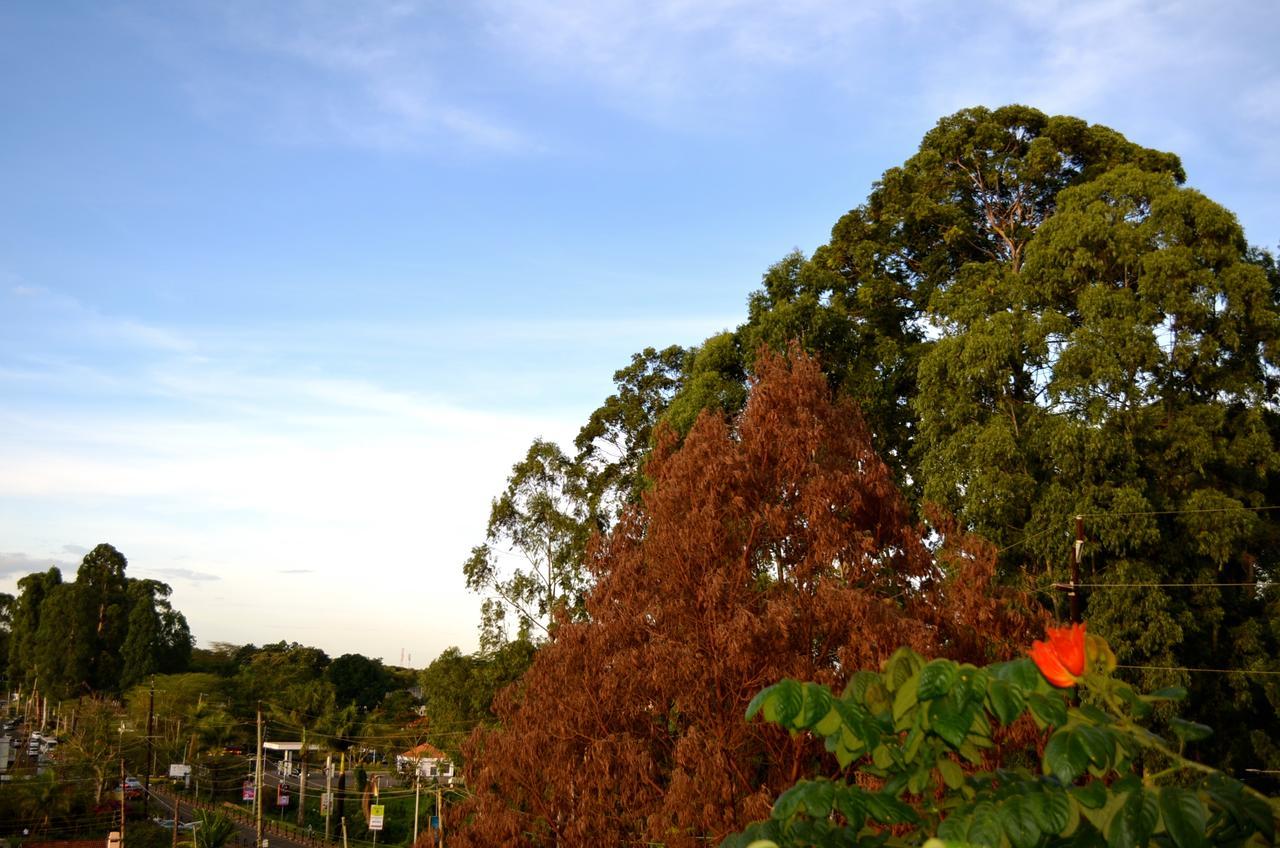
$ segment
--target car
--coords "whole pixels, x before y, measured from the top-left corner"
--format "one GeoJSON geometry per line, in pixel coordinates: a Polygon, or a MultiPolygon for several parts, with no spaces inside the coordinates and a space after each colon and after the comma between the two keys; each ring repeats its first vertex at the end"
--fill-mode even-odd
{"type": "MultiPolygon", "coordinates": [[[[164,829],[172,830],[174,826],[174,819],[170,819],[155,817],[151,820],[159,826],[164,829]]],[[[191,831],[196,829],[201,824],[197,821],[181,822],[177,823],[177,829],[183,831],[191,831]]]]}
{"type": "Polygon", "coordinates": [[[123,786],[124,794],[126,798],[136,798],[142,796],[144,789],[143,785],[136,777],[126,777],[123,786]]]}

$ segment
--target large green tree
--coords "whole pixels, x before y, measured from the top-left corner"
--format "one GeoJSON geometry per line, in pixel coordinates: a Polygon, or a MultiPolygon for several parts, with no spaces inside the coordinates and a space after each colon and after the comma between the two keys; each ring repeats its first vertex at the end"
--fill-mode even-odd
{"type": "Polygon", "coordinates": [[[529,667],[536,652],[536,645],[529,640],[513,639],[493,651],[464,654],[456,647],[447,648],[420,673],[418,681],[422,696],[422,711],[427,720],[426,740],[459,759],[463,740],[478,726],[497,722],[492,706],[496,694],[519,680],[529,667]]]}
{"type": "Polygon", "coordinates": [[[555,443],[536,438],[523,460],[514,465],[505,491],[493,501],[484,544],[474,547],[463,568],[468,589],[487,595],[483,603],[480,642],[485,651],[497,648],[508,640],[509,620],[514,616],[517,638],[547,637],[558,611],[573,616],[581,607],[585,576],[582,558],[592,525],[582,466],[571,459],[555,443]]]}
{"type": "Polygon", "coordinates": [[[85,556],[78,570],[75,583],[81,608],[76,625],[89,628],[89,632],[77,631],[78,638],[88,643],[78,647],[89,652],[89,669],[87,681],[96,691],[119,691],[123,661],[120,652],[127,634],[129,609],[127,560],[117,549],[106,543],[98,545],[85,556]]]}
{"type": "Polygon", "coordinates": [[[7,593],[0,593],[0,680],[8,682],[8,661],[12,630],[15,597],[7,593]]]}
{"type": "Polygon", "coordinates": [[[24,577],[19,582],[20,593],[12,608],[12,635],[8,649],[9,673],[14,682],[57,698],[100,692],[119,693],[151,673],[171,673],[185,670],[190,660],[193,640],[184,616],[169,603],[170,587],[159,581],[126,577],[127,559],[111,545],[101,544],[86,555],[73,582],[64,583],[58,568],[24,577]]]}
{"type": "Polygon", "coordinates": [[[8,666],[11,682],[15,685],[29,688],[36,683],[36,663],[35,659],[36,637],[39,628],[42,605],[50,590],[63,581],[59,568],[51,567],[48,571],[29,574],[18,580],[19,593],[13,604],[11,631],[8,658],[8,666]]]}
{"type": "MultiPolygon", "coordinates": [[[[1065,592],[1074,516],[1083,515],[1085,535],[1085,613],[1144,686],[1180,682],[1192,689],[1186,712],[1210,725],[1250,727],[1250,732],[1220,736],[1206,754],[1226,768],[1280,767],[1280,677],[1280,598],[1275,584],[1280,524],[1270,511],[1280,486],[1276,398],[1280,333],[1280,276],[1269,253],[1249,247],[1233,214],[1190,187],[1178,156],[1138,145],[1109,128],[1023,106],[967,109],[941,119],[906,162],[885,172],[863,203],[842,216],[814,255],[790,254],[766,273],[743,325],[683,354],[679,374],[662,386],[662,404],[639,408],[685,433],[703,408],[734,411],[747,397],[745,376],[762,346],[782,351],[793,341],[819,358],[830,385],[859,402],[875,446],[918,513],[931,501],[998,546],[1001,579],[1023,584],[1065,618],[1065,592]]],[[[617,467],[643,469],[648,444],[630,441],[617,467]]]]}
{"type": "Polygon", "coordinates": [[[333,686],[337,703],[341,705],[353,704],[361,710],[369,710],[376,706],[388,692],[392,685],[391,676],[380,660],[372,659],[360,654],[345,654],[333,660],[325,670],[325,677],[333,686]]]}

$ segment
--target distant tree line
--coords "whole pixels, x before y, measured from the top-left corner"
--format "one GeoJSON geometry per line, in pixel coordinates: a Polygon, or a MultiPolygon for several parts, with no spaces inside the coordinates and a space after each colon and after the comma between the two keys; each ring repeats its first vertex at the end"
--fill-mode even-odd
{"type": "Polygon", "coordinates": [[[74,580],[66,583],[58,567],[25,576],[18,581],[19,594],[8,603],[7,674],[11,687],[35,688],[48,697],[62,699],[97,693],[120,693],[150,674],[181,672],[189,665],[194,642],[184,615],[170,604],[171,587],[157,580],[128,578],[126,557],[109,544],[101,544],[85,555],[74,580]]]}

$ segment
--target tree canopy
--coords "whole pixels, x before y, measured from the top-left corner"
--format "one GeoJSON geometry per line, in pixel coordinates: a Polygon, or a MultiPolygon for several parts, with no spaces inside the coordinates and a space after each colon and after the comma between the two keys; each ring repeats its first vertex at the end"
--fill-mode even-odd
{"type": "Polygon", "coordinates": [[[580,439],[632,434],[613,441],[623,453],[590,459],[611,469],[623,502],[635,502],[651,480],[645,466],[660,421],[686,434],[703,409],[738,412],[748,396],[747,374],[761,348],[782,352],[793,342],[817,358],[832,388],[859,404],[872,441],[918,518],[933,504],[999,549],[997,579],[1033,592],[1042,606],[1065,616],[1069,557],[1074,551],[1074,516],[1083,516],[1084,612],[1141,686],[1187,685],[1189,718],[1253,730],[1212,739],[1206,757],[1228,768],[1280,769],[1280,649],[1276,493],[1280,332],[1280,274],[1270,253],[1249,247],[1233,213],[1190,187],[1177,155],[1144,147],[1105,127],[1023,106],[967,109],[941,119],[904,164],[888,169],[810,257],[796,251],[769,269],[748,301],[747,322],[692,349],[640,354],[618,376],[619,391],[592,416],[580,439]]]}
{"type": "Polygon", "coordinates": [[[669,429],[647,467],[651,485],[587,557],[597,582],[587,595],[584,620],[562,622],[522,679],[495,702],[500,726],[478,730],[466,750],[472,798],[460,813],[468,823],[462,844],[616,844],[651,840],[678,847],[725,834],[767,811],[771,797],[817,754],[811,741],[746,725],[741,715],[760,685],[786,675],[837,683],[851,669],[881,662],[900,642],[970,660],[1005,656],[1031,618],[1002,596],[986,594],[994,563],[991,549],[950,533],[937,554],[873,448],[864,421],[849,400],[833,403],[827,383],[814,361],[796,351],[790,361],[771,354],[756,362],[759,377],[743,414],[733,422],[705,412],[679,447],[669,429]]]}
{"type": "Polygon", "coordinates": [[[119,693],[150,673],[169,673],[185,670],[194,643],[184,616],[169,604],[170,587],[158,581],[126,577],[127,559],[110,544],[100,544],[85,556],[74,581],[65,583],[57,567],[19,579],[19,595],[12,603],[12,629],[8,643],[8,672],[13,683],[58,698],[96,693],[119,693]]]}

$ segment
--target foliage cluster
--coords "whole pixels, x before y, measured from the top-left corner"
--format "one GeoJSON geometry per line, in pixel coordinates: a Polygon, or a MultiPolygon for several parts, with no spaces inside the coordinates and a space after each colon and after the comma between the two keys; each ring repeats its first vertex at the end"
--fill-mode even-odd
{"type": "Polygon", "coordinates": [[[150,674],[183,671],[189,663],[193,642],[185,617],[169,603],[170,587],[159,581],[126,577],[127,559],[112,546],[102,543],[86,554],[73,582],[64,582],[59,568],[51,567],[47,572],[30,574],[18,581],[20,593],[12,602],[7,671],[12,686],[35,689],[57,700],[95,693],[118,693],[150,674]]]}
{"type": "Polygon", "coordinates": [[[1104,641],[1091,639],[1091,663],[1080,681],[1079,703],[1071,690],[1053,688],[1027,657],[982,667],[942,659],[928,661],[910,649],[899,649],[878,672],[855,672],[839,697],[817,683],[784,680],[761,691],[747,708],[748,720],[758,715],[790,732],[821,738],[840,768],[833,776],[801,780],[777,798],[769,818],[724,841],[724,848],[798,848],[802,846],[916,846],[935,834],[945,843],[1016,848],[1071,846],[1261,846],[1273,844],[1280,804],[1185,756],[1185,747],[1210,735],[1209,727],[1173,716],[1165,739],[1147,726],[1157,704],[1184,699],[1187,690],[1174,686],[1143,695],[1113,677],[1114,656],[1104,641]],[[1031,721],[1045,738],[1040,754],[1029,748],[1021,766],[1007,752],[993,758],[994,739],[1011,728],[1031,721]]]}
{"type": "MultiPolygon", "coordinates": [[[[1062,614],[1075,515],[1084,515],[1083,571],[1087,617],[1112,638],[1133,682],[1149,688],[1178,683],[1191,691],[1184,708],[1193,720],[1244,728],[1206,741],[1205,758],[1234,772],[1280,769],[1280,581],[1280,516],[1273,512],[1280,464],[1276,394],[1280,381],[1280,273],[1270,254],[1250,246],[1231,212],[1189,187],[1177,155],[1141,147],[1108,128],[1019,106],[967,109],[941,119],[907,161],[884,172],[863,203],[845,214],[811,256],[793,252],[765,273],[742,325],[691,348],[645,349],[615,375],[617,391],[592,414],[575,441],[576,456],[558,455],[561,541],[546,549],[568,584],[538,582],[546,564],[504,570],[499,554],[547,531],[532,510],[517,532],[494,511],[484,560],[489,570],[472,587],[487,591],[512,579],[538,586],[542,626],[556,607],[581,621],[591,605],[580,602],[597,572],[579,568],[589,531],[610,531],[627,505],[639,505],[654,476],[647,466],[661,424],[687,435],[704,409],[734,415],[746,405],[758,350],[785,351],[793,341],[819,360],[831,387],[858,402],[872,441],[918,517],[935,503],[998,549],[997,581],[1022,588],[1062,614]]],[[[517,464],[507,494],[517,492],[535,468],[517,464]]],[[[504,605],[500,591],[490,596],[490,611],[504,605]]]]}
{"type": "Polygon", "coordinates": [[[760,361],[749,405],[732,426],[719,416],[703,415],[680,447],[668,436],[647,466],[653,485],[643,494],[643,509],[626,510],[610,536],[598,540],[587,560],[597,579],[580,622],[563,615],[552,640],[539,648],[529,672],[496,700],[499,727],[481,729],[468,743],[466,778],[473,795],[460,812],[468,828],[452,841],[465,845],[620,844],[644,840],[682,847],[731,832],[766,811],[771,797],[812,767],[821,750],[809,740],[742,722],[742,709],[764,683],[785,675],[836,683],[848,669],[881,662],[900,644],[975,662],[1009,654],[1021,633],[1037,623],[1015,599],[989,588],[994,552],[959,534],[948,534],[937,553],[928,549],[929,531],[913,521],[888,467],[876,456],[861,416],[849,401],[836,402],[816,362],[796,351],[790,358],[768,355],[760,361]]]}

